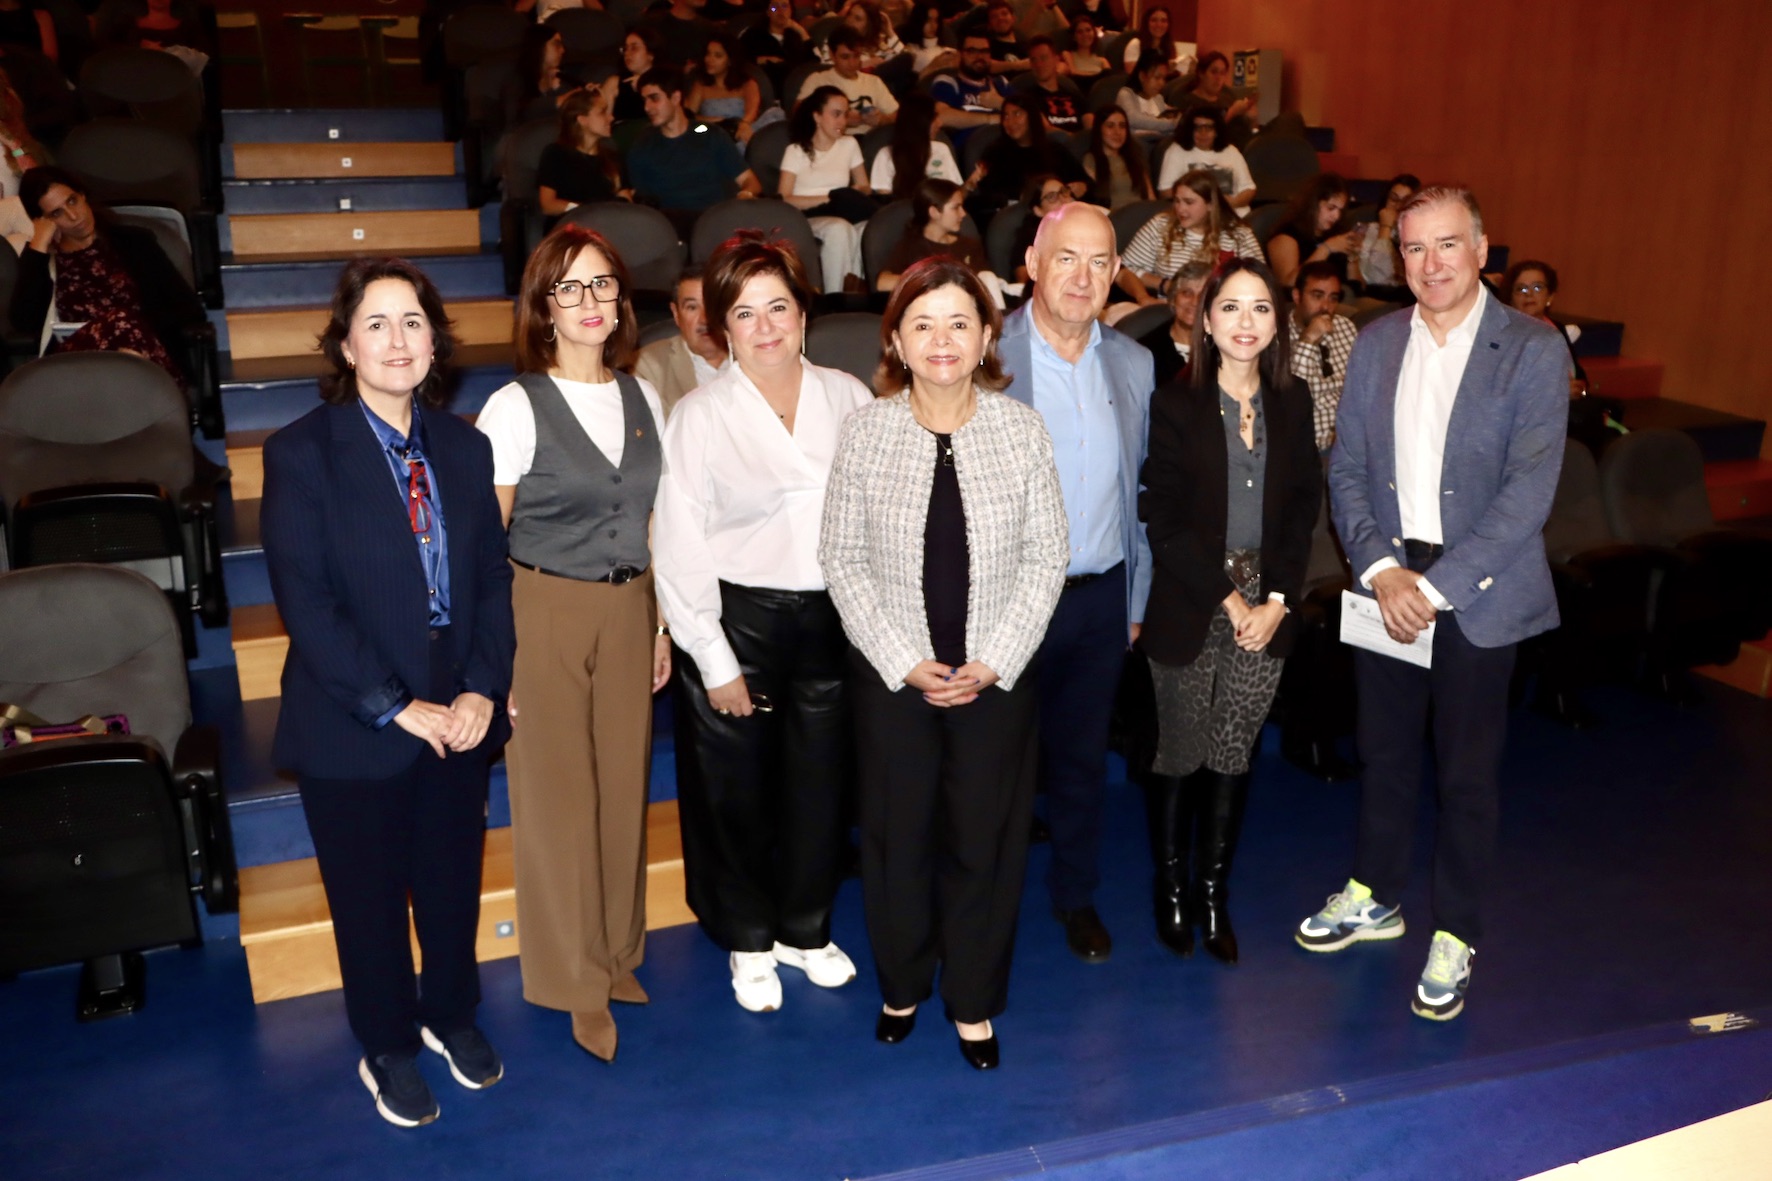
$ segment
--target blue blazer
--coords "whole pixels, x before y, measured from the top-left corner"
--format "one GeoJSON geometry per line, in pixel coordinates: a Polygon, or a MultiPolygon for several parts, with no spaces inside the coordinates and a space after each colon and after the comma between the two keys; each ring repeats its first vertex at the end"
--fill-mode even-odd
{"type": "MultiPolygon", "coordinates": [[[[1461,629],[1477,647],[1499,647],[1556,627],[1559,617],[1542,536],[1559,477],[1568,420],[1569,352],[1558,332],[1489,298],[1452,409],[1441,478],[1441,515],[1445,552],[1424,574],[1454,608],[1461,629]]],[[[1396,478],[1395,408],[1397,388],[1409,336],[1411,308],[1375,320],[1359,335],[1348,365],[1328,475],[1334,523],[1356,577],[1385,556],[1405,564],[1396,478]]]]}
{"type": "MultiPolygon", "coordinates": [[[[1102,325],[1100,353],[1120,431],[1121,452],[1118,478],[1122,502],[1122,546],[1127,572],[1127,621],[1142,623],[1152,580],[1152,560],[1144,523],[1139,519],[1138,502],[1140,473],[1147,455],[1151,397],[1155,387],[1154,360],[1148,349],[1116,329],[1102,325]]],[[[1005,393],[1026,405],[1034,406],[1030,305],[1025,304],[1005,318],[999,351],[1011,382],[1005,393]]]]}
{"type": "MultiPolygon", "coordinates": [[[[354,402],[318,408],[270,437],[264,448],[265,482],[260,524],[276,603],[290,638],[274,752],[278,766],[317,778],[383,779],[405,770],[428,746],[390,722],[378,731],[372,723],[396,704],[432,692],[428,591],[405,505],[362,407],[354,402]]],[[[451,623],[448,639],[457,692],[472,690],[492,698],[497,713],[481,749],[494,751],[510,734],[504,708],[512,678],[515,642],[506,536],[493,488],[491,448],[486,438],[451,412],[423,410],[428,449],[448,533],[451,623]]]]}

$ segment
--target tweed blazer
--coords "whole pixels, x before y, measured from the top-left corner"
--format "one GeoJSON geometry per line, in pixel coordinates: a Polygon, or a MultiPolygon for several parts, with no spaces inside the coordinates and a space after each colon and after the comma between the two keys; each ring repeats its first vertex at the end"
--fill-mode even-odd
{"type": "MultiPolygon", "coordinates": [[[[936,437],[915,421],[906,392],[862,407],[844,421],[827,488],[819,556],[831,596],[851,641],[894,692],[919,662],[935,659],[923,593],[924,537],[937,455],[936,437]]],[[[1068,558],[1068,526],[1051,441],[1040,414],[1004,395],[980,391],[974,416],[952,436],[955,468],[965,515],[970,581],[966,633],[966,655],[996,671],[1003,689],[1010,690],[1038,649],[1062,589],[1068,558]]]]}

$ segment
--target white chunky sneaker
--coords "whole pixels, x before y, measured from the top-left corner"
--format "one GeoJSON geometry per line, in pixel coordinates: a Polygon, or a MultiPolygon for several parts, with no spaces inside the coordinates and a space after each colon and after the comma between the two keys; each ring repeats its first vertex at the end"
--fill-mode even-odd
{"type": "Polygon", "coordinates": [[[819,949],[798,949],[776,942],[773,949],[773,959],[777,964],[802,969],[813,984],[826,988],[837,988],[853,980],[857,973],[854,965],[850,958],[832,942],[819,949]]]}
{"type": "Polygon", "coordinates": [[[753,1012],[770,1012],[781,1008],[782,992],[773,954],[768,952],[732,952],[729,958],[733,987],[739,1006],[753,1012]]]}

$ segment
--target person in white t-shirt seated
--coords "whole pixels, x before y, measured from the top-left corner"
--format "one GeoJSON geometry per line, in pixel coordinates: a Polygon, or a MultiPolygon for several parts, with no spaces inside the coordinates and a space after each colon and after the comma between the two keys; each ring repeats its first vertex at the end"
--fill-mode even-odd
{"type": "Polygon", "coordinates": [[[1115,100],[1116,105],[1125,111],[1135,136],[1147,143],[1158,138],[1173,135],[1178,122],[1178,115],[1163,98],[1163,91],[1171,76],[1169,61],[1159,54],[1151,51],[1141,57],[1127,84],[1118,91],[1115,100]]]}
{"type": "Polygon", "coordinates": [[[872,192],[858,142],[845,131],[850,108],[847,96],[835,86],[819,86],[799,102],[793,115],[791,141],[781,162],[779,196],[805,213],[820,244],[825,291],[835,292],[849,288],[863,291],[861,239],[866,219],[864,207],[872,192]]]}
{"type": "Polygon", "coordinates": [[[1247,208],[1255,198],[1256,186],[1244,157],[1238,148],[1227,143],[1222,115],[1216,108],[1200,106],[1184,114],[1176,129],[1174,142],[1167,149],[1162,160],[1157,191],[1166,196],[1171,195],[1176,181],[1191,171],[1204,170],[1212,174],[1228,204],[1239,211],[1247,208]]]}
{"type": "Polygon", "coordinates": [[[896,199],[910,198],[922,179],[946,180],[956,184],[966,183],[949,143],[937,138],[943,126],[932,97],[914,91],[903,98],[890,144],[875,155],[870,172],[870,185],[875,194],[896,199]]]}

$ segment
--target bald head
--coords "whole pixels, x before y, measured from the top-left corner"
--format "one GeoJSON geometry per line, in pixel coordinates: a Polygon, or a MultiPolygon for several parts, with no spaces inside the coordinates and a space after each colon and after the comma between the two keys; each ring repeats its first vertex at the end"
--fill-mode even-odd
{"type": "Polygon", "coordinates": [[[1035,317],[1042,329],[1077,330],[1085,328],[1102,312],[1119,266],[1114,228],[1106,212],[1097,206],[1076,202],[1059,207],[1042,219],[1026,260],[1029,273],[1035,283],[1035,317]]]}

